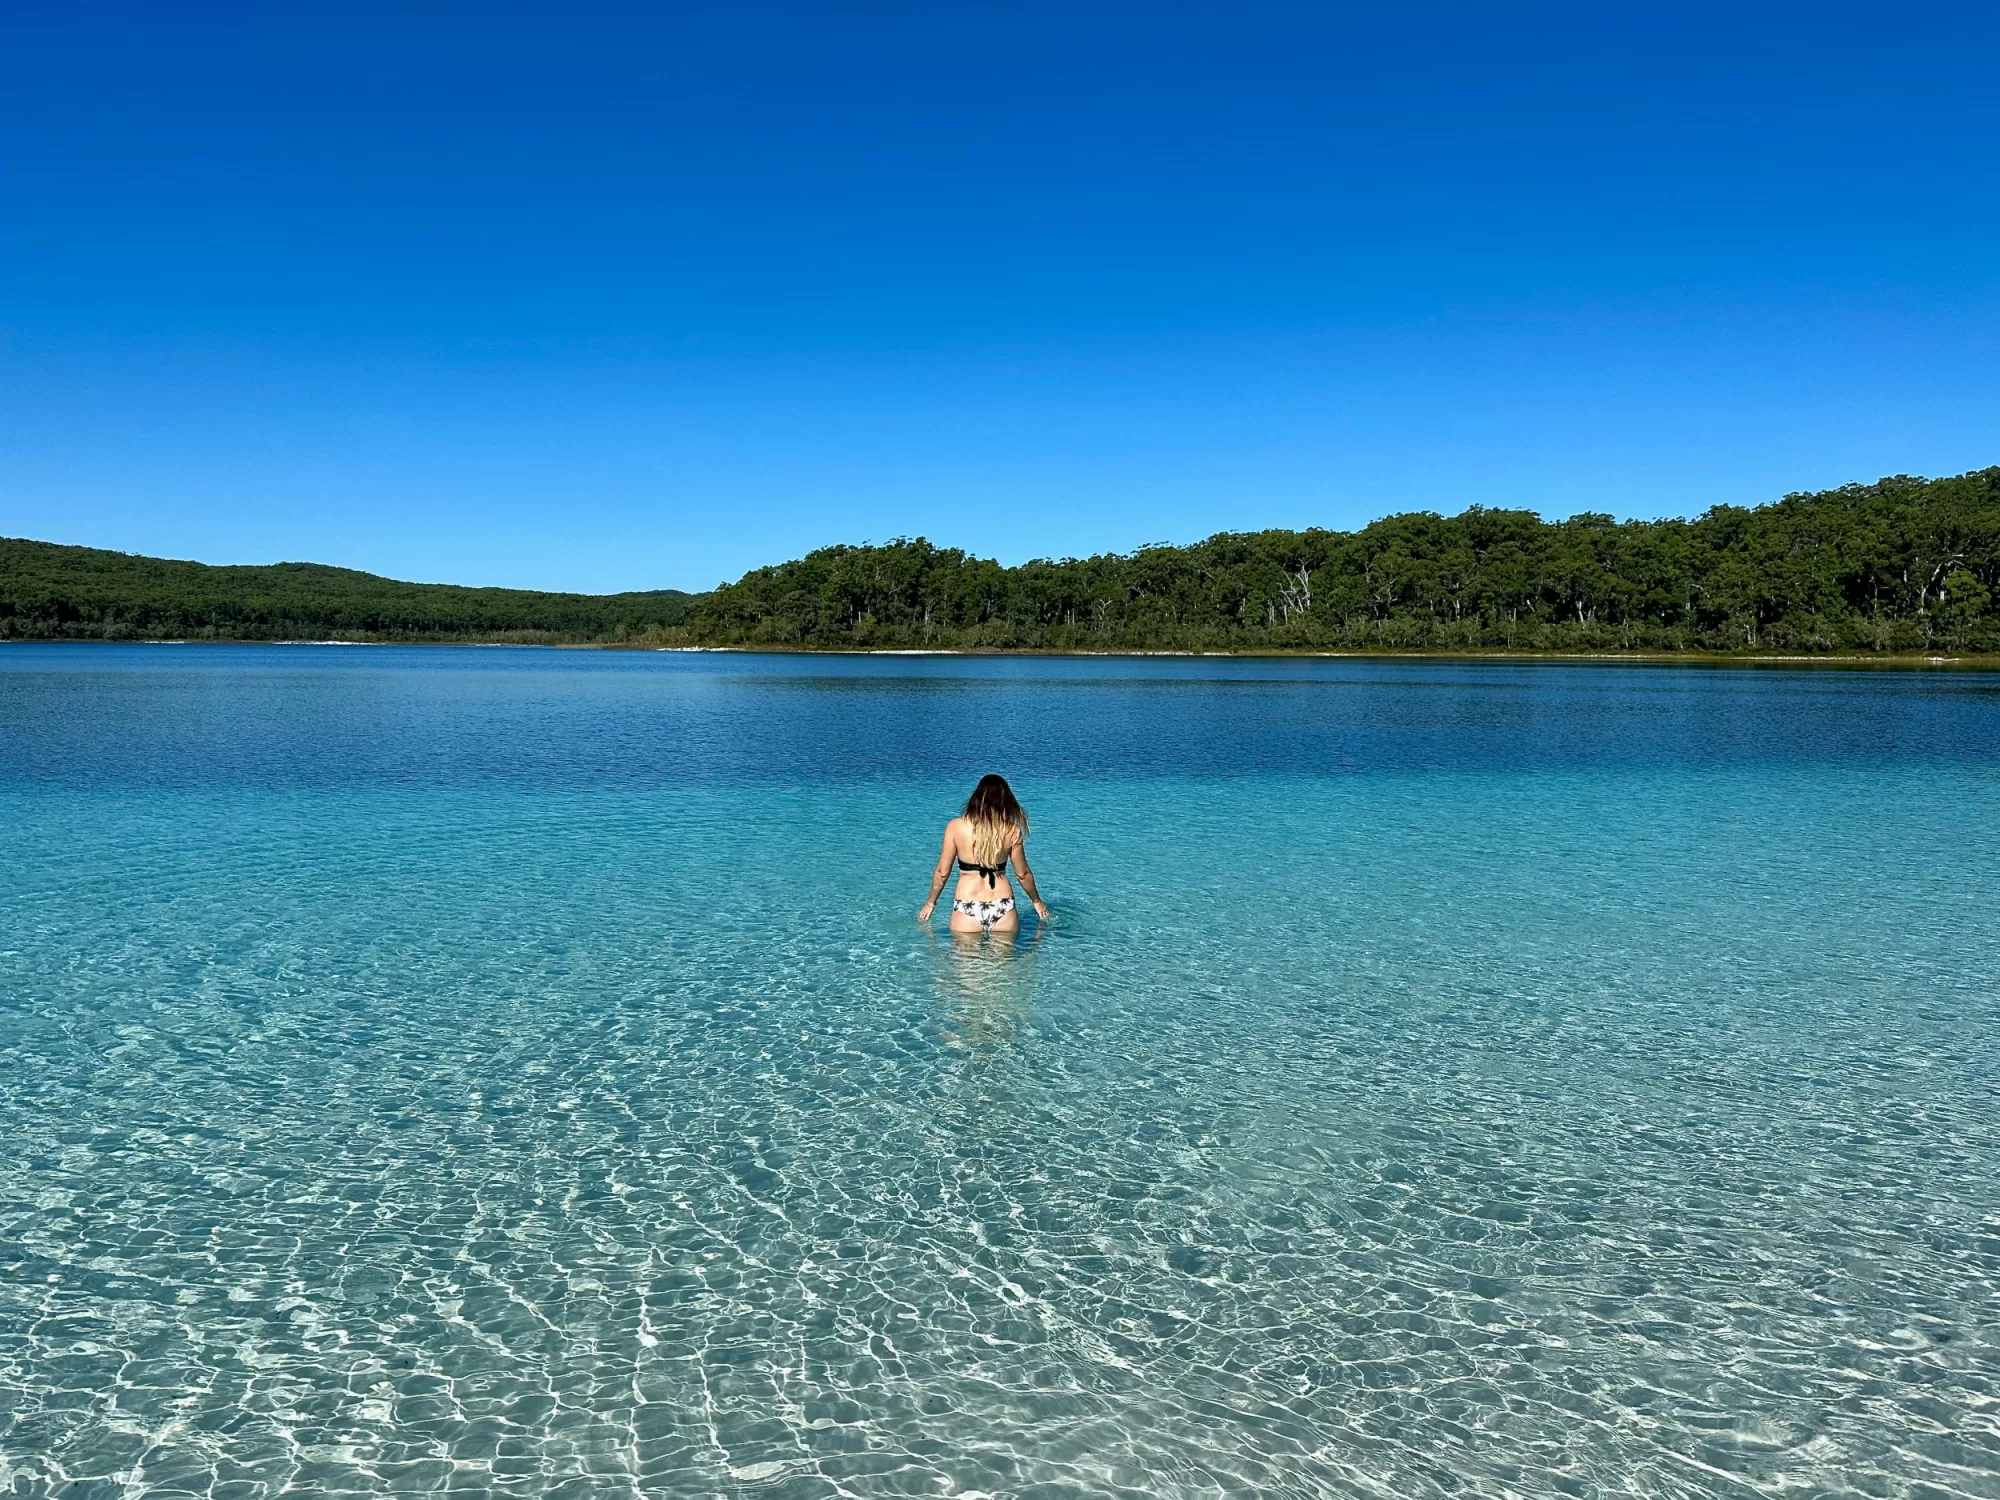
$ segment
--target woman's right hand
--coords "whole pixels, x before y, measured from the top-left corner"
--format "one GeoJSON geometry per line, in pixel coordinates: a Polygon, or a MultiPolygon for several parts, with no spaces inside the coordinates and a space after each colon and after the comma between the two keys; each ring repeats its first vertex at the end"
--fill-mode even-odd
{"type": "Polygon", "coordinates": [[[930,921],[935,905],[935,901],[929,901],[922,906],[917,914],[916,920],[920,923],[926,923],[930,921]]]}

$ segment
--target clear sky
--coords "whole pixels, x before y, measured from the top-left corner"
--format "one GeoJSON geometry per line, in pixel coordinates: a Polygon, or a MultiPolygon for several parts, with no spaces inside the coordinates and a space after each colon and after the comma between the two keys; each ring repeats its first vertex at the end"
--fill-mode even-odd
{"type": "Polygon", "coordinates": [[[423,4],[104,5],[68,0],[0,12],[0,533],[228,563],[317,559],[417,579],[559,588],[701,587],[821,544],[919,534],[1013,562],[1270,526],[1352,526],[1391,511],[1488,505],[1654,517],[1900,472],[1941,474],[2000,462],[2000,8],[1990,4],[1090,4],[423,4]]]}

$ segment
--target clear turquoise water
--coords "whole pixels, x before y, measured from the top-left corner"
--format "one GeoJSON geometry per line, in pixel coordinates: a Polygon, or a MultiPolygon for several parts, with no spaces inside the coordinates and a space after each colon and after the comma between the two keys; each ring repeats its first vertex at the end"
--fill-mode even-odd
{"type": "Polygon", "coordinates": [[[1346,661],[816,659],[493,651],[13,647],[0,665],[0,1493],[18,1496],[380,1494],[880,1496],[2000,1495],[2000,892],[2000,677],[1346,661]],[[958,949],[912,924],[942,819],[984,769],[1010,773],[1035,818],[1035,862],[1059,920],[1012,950],[958,949]],[[1175,883],[1141,907],[1128,894],[1139,870],[1175,883]]]}

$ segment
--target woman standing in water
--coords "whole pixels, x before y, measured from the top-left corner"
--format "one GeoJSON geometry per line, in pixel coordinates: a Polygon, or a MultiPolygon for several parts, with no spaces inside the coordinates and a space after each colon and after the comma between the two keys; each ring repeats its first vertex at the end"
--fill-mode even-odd
{"type": "Polygon", "coordinates": [[[1010,859],[1038,916],[1047,921],[1050,913],[1040,898],[1023,846],[1029,825],[1027,817],[1003,776],[990,774],[982,777],[964,806],[963,814],[946,824],[939,860],[933,874],[929,896],[917,914],[919,922],[929,922],[941,890],[955,861],[960,869],[948,926],[953,933],[1013,934],[1020,926],[1007,869],[1010,859]]]}

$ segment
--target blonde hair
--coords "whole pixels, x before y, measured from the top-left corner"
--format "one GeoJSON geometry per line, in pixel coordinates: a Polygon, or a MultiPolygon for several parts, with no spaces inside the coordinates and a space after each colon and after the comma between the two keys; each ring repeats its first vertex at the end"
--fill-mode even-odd
{"type": "Polygon", "coordinates": [[[1006,780],[998,774],[988,774],[981,779],[963,807],[963,815],[969,824],[974,852],[982,864],[996,865],[1018,836],[1025,839],[1029,827],[1028,818],[1006,780]]]}

